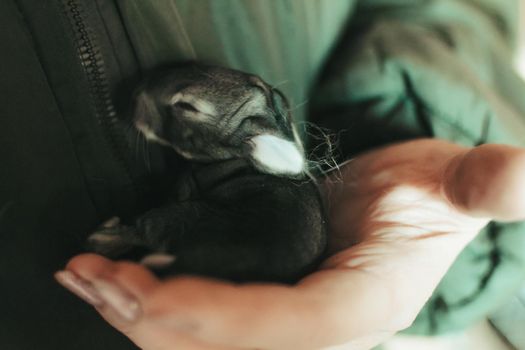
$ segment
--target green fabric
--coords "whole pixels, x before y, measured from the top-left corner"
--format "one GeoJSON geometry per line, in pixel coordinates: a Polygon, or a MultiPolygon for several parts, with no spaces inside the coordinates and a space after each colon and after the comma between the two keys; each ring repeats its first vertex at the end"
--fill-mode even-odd
{"type": "MultiPolygon", "coordinates": [[[[298,121],[302,121],[309,109],[313,120],[340,132],[343,153],[350,155],[393,141],[424,136],[437,137],[468,145],[491,142],[525,146],[525,86],[511,67],[511,50],[515,36],[517,1],[485,0],[403,0],[321,1],[285,0],[262,1],[164,0],[160,1],[120,0],[118,4],[141,65],[145,69],[166,63],[194,58],[259,74],[264,79],[280,87],[292,100],[298,121]]],[[[408,332],[422,334],[433,334],[462,329],[489,313],[514,292],[525,277],[525,229],[522,224],[489,226],[461,255],[408,332]]]]}
{"type": "MultiPolygon", "coordinates": [[[[357,9],[362,15],[355,18],[347,36],[328,63],[314,99],[314,118],[322,124],[337,129],[347,129],[341,140],[345,154],[352,154],[383,143],[401,139],[426,136],[439,137],[470,146],[485,142],[504,143],[525,146],[525,110],[523,105],[525,86],[511,67],[512,26],[506,26],[505,16],[516,3],[490,2],[458,1],[444,1],[410,2],[412,6],[402,6],[399,1],[382,1],[382,6],[375,6],[373,1],[365,2],[357,9]],[[364,132],[363,127],[369,128],[369,133],[364,132]]],[[[415,334],[437,334],[464,328],[495,310],[503,301],[514,293],[525,277],[525,228],[523,224],[493,225],[484,230],[460,255],[408,332],[415,334]]]]}
{"type": "Polygon", "coordinates": [[[320,69],[344,28],[355,4],[355,0],[318,0],[314,1],[292,0],[251,1],[241,0],[216,1],[210,0],[188,0],[178,1],[164,0],[154,1],[132,0],[118,0],[122,16],[142,67],[147,69],[168,63],[193,59],[238,69],[258,74],[270,83],[279,87],[288,97],[298,120],[303,120],[310,91],[320,69]]]}

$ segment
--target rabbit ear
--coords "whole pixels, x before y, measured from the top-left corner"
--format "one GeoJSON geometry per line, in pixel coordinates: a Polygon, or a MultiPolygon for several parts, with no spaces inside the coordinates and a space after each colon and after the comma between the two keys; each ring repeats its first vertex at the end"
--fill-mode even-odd
{"type": "Polygon", "coordinates": [[[248,155],[253,164],[260,170],[266,173],[281,175],[298,175],[304,171],[305,163],[304,157],[298,146],[293,142],[280,137],[268,134],[263,134],[251,138],[247,140],[249,154],[248,155]]]}
{"type": "Polygon", "coordinates": [[[133,117],[133,122],[135,126],[145,137],[149,141],[155,142],[166,146],[170,146],[169,142],[159,137],[158,134],[161,128],[162,121],[162,117],[158,108],[155,102],[145,90],[139,90],[135,98],[135,103],[133,117]]]}
{"type": "Polygon", "coordinates": [[[153,100],[145,90],[142,89],[137,92],[135,96],[134,114],[133,116],[135,124],[141,124],[150,125],[152,121],[158,114],[158,110],[154,100],[153,100]]]}

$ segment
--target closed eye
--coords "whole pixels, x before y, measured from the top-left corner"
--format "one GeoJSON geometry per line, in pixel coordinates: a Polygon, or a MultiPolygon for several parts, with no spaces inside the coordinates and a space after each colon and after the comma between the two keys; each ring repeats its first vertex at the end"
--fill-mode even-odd
{"type": "Polygon", "coordinates": [[[191,104],[187,102],[181,101],[173,104],[173,107],[182,109],[187,111],[196,112],[201,112],[191,104]]]}
{"type": "Polygon", "coordinates": [[[243,119],[237,128],[246,132],[255,131],[259,133],[263,130],[273,130],[277,127],[274,122],[266,116],[262,115],[253,115],[255,116],[250,116],[243,119]]]}

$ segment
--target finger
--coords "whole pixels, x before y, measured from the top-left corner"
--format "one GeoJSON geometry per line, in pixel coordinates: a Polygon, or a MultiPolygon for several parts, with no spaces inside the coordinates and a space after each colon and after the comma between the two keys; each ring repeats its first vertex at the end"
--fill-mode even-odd
{"type": "Polygon", "coordinates": [[[64,285],[82,298],[92,304],[108,322],[125,334],[130,335],[141,320],[142,315],[141,302],[160,282],[154,275],[142,266],[128,262],[115,262],[95,254],[85,254],[74,257],[67,265],[65,271],[57,273],[57,279],[64,285]],[[69,288],[72,284],[67,281],[76,281],[76,285],[82,288],[69,288]],[[81,296],[86,295],[85,290],[91,297],[91,301],[81,296]]]}
{"type": "MultiPolygon", "coordinates": [[[[157,324],[151,324],[142,310],[142,306],[148,298],[150,293],[161,285],[160,281],[142,266],[128,262],[115,262],[95,254],[85,254],[74,257],[67,265],[66,270],[56,274],[62,277],[64,273],[73,274],[76,284],[80,284],[82,289],[88,288],[88,298],[85,297],[86,293],[81,291],[80,296],[85,300],[95,306],[97,310],[109,323],[131,339],[135,344],[144,349],[171,349],[175,346],[179,348],[200,350],[209,349],[233,349],[229,347],[219,347],[201,342],[181,332],[166,331],[166,327],[161,327],[157,324]],[[131,305],[136,305],[140,310],[140,314],[133,320],[126,316],[127,312],[121,309],[131,305]]],[[[78,293],[78,288],[74,287],[73,292],[78,293]]]]}
{"type": "Polygon", "coordinates": [[[383,282],[373,276],[350,270],[317,272],[297,287],[264,284],[237,285],[223,282],[197,278],[178,278],[167,283],[150,296],[143,306],[146,318],[158,324],[189,335],[207,343],[247,348],[306,349],[315,349],[347,341],[358,335],[366,334],[376,329],[378,323],[385,324],[384,319],[389,313],[390,290],[382,287],[383,282]]]}
{"type": "Polygon", "coordinates": [[[113,281],[122,286],[134,296],[140,299],[145,298],[147,294],[161,283],[149,270],[138,264],[124,261],[115,262],[96,254],[83,254],[75,257],[68,262],[66,269],[74,272],[87,281],[96,281],[100,280],[113,281]]]}
{"type": "Polygon", "coordinates": [[[220,281],[197,278],[183,278],[175,279],[162,285],[157,283],[150,291],[137,278],[143,268],[127,263],[114,263],[106,259],[95,256],[73,264],[71,268],[79,270],[84,278],[114,278],[121,286],[134,293],[143,309],[142,323],[149,325],[135,330],[128,323],[116,322],[110,313],[102,313],[114,325],[133,339],[136,343],[149,344],[152,335],[163,328],[154,329],[156,324],[162,327],[172,327],[178,333],[174,334],[173,342],[190,342],[193,337],[205,343],[248,348],[317,348],[329,344],[340,343],[352,338],[356,334],[366,334],[384,320],[367,316],[389,314],[387,305],[378,301],[391,300],[383,295],[386,289],[374,288],[377,282],[365,275],[349,270],[341,272],[322,272],[312,275],[298,289],[280,285],[237,285],[220,281]],[[100,271],[92,267],[86,274],[80,262],[93,264],[95,260],[100,271]],[[363,316],[350,320],[349,314],[358,314],[363,316]],[[365,285],[374,291],[368,291],[365,285]]]}
{"type": "Polygon", "coordinates": [[[489,218],[501,221],[515,221],[525,219],[525,158],[525,149],[502,145],[488,144],[474,148],[452,160],[445,175],[444,186],[444,191],[453,204],[459,209],[466,211],[472,216],[489,218]]]}
{"type": "MultiPolygon", "coordinates": [[[[219,347],[235,346],[253,348],[255,344],[261,344],[269,348],[275,347],[270,345],[284,343],[279,339],[272,340],[282,332],[275,332],[285,326],[296,331],[300,326],[301,313],[286,311],[293,308],[295,297],[288,295],[289,287],[281,286],[248,286],[242,287],[220,281],[197,278],[178,278],[161,285],[149,276],[149,271],[143,274],[142,267],[127,263],[118,263],[94,254],[85,254],[74,258],[67,264],[67,270],[73,272],[98,289],[112,288],[107,281],[116,281],[124,295],[132,294],[141,307],[142,313],[139,322],[129,322],[104,305],[97,305],[97,309],[106,320],[137,343],[146,346],[156,342],[153,335],[157,334],[165,338],[166,329],[170,330],[169,342],[176,344],[190,344],[195,347],[199,344],[215,344],[219,347]]],[[[288,341],[297,339],[286,334],[288,341]]],[[[308,321],[314,319],[307,316],[308,321]]],[[[302,309],[308,309],[305,304],[302,309]]]]}

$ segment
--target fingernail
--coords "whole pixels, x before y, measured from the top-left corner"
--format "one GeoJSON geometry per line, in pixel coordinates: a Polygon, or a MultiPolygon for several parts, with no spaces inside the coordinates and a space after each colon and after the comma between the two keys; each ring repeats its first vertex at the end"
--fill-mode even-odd
{"type": "Polygon", "coordinates": [[[140,305],[136,299],[130,293],[125,291],[119,286],[111,282],[103,280],[94,280],[93,284],[96,289],[107,306],[111,307],[120,317],[126,321],[131,322],[136,321],[139,317],[141,313],[140,305]]]}
{"type": "Polygon", "coordinates": [[[58,283],[73,293],[86,302],[94,306],[100,306],[104,304],[104,302],[101,296],[93,286],[91,283],[83,279],[71,271],[64,270],[56,272],[54,276],[58,283]]]}

